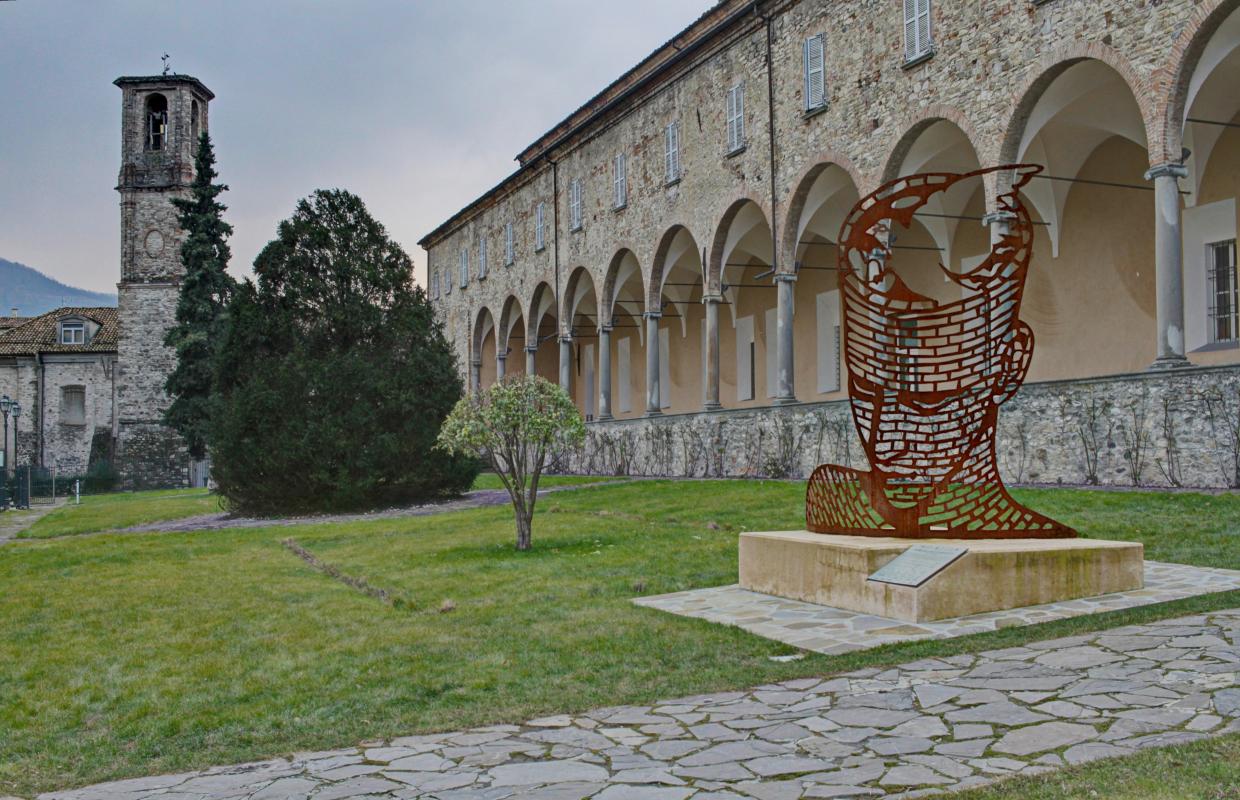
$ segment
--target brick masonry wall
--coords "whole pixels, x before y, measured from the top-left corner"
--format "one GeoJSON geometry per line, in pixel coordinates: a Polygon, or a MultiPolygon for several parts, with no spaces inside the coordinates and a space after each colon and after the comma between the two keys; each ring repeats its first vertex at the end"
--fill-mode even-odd
{"type": "MultiPolygon", "coordinates": [[[[1001,472],[1008,483],[1217,488],[1240,488],[1240,367],[1228,366],[1119,376],[1080,381],[1027,384],[1000,412],[997,452],[1001,472]]],[[[834,463],[863,469],[867,466],[846,401],[753,410],[724,411],[588,424],[588,442],[578,451],[565,455],[558,468],[575,473],[691,477],[807,477],[818,463],[834,463]]]]}

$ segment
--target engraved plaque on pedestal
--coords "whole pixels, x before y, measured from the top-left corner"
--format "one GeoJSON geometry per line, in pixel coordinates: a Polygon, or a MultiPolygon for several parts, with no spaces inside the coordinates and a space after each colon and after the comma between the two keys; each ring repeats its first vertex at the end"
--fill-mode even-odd
{"type": "Polygon", "coordinates": [[[869,576],[867,580],[911,587],[919,587],[966,553],[968,548],[936,545],[913,545],[869,576]]]}

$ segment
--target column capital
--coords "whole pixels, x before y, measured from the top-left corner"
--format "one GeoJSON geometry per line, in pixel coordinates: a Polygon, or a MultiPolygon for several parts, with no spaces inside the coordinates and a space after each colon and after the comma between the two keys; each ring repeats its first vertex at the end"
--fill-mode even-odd
{"type": "Polygon", "coordinates": [[[795,273],[785,272],[778,272],[773,277],[773,281],[776,283],[795,283],[799,277],[795,273]]]}
{"type": "Polygon", "coordinates": [[[1188,177],[1188,170],[1186,166],[1181,163],[1167,162],[1152,167],[1145,173],[1144,178],[1148,181],[1163,177],[1185,178],[1188,177]]]}
{"type": "Polygon", "coordinates": [[[657,320],[661,319],[663,315],[661,311],[645,311],[642,315],[644,319],[651,320],[657,320]]]}
{"type": "Polygon", "coordinates": [[[537,353],[538,349],[538,345],[527,345],[522,349],[528,354],[533,354],[537,353]]]}
{"type": "Polygon", "coordinates": [[[999,211],[989,212],[983,215],[981,219],[981,224],[986,227],[999,223],[1009,223],[1017,219],[1017,215],[1014,211],[1001,210],[999,211]]]}
{"type": "Polygon", "coordinates": [[[613,324],[605,324],[598,327],[598,332],[601,334],[610,334],[613,329],[613,324]]]}
{"type": "Polygon", "coordinates": [[[724,302],[724,298],[722,294],[704,294],[701,299],[702,304],[718,304],[724,302]]]}
{"type": "Polygon", "coordinates": [[[560,344],[571,344],[573,340],[573,337],[571,333],[563,333],[558,336],[558,340],[560,344]]]}
{"type": "Polygon", "coordinates": [[[471,366],[476,367],[481,367],[483,362],[479,356],[478,358],[471,359],[471,366]]]}
{"type": "Polygon", "coordinates": [[[496,355],[496,359],[500,361],[505,361],[507,357],[508,353],[499,353],[496,355]]]}

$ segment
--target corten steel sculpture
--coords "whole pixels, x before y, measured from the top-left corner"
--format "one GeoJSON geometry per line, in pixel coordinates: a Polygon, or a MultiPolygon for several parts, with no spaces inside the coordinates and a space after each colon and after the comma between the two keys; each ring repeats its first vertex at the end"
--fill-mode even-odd
{"type": "Polygon", "coordinates": [[[809,480],[806,505],[807,526],[813,532],[913,538],[1043,538],[1076,536],[1073,530],[1017,503],[1005,489],[996,466],[995,435],[999,407],[1014,395],[1027,373],[1034,341],[1031,329],[1017,317],[1032,253],[1033,224],[1017,193],[1042,168],[1018,164],[967,173],[929,173],[896,179],[859,201],[844,221],[840,235],[838,277],[843,306],[843,336],[851,409],[870,467],[868,472],[830,464],[819,465],[809,480]],[[960,291],[960,300],[940,302],[913,291],[893,270],[892,225],[906,226],[931,197],[969,179],[997,171],[1012,172],[1012,189],[998,198],[998,210],[1010,227],[997,238],[984,262],[963,274],[939,267],[960,291]]]}

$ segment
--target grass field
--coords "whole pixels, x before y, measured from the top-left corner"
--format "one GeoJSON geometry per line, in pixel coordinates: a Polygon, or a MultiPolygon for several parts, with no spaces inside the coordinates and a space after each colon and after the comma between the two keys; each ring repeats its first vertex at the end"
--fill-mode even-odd
{"type": "MultiPolygon", "coordinates": [[[[540,478],[539,490],[563,486],[577,486],[598,483],[624,480],[626,478],[602,476],[550,475],[545,475],[540,478]]],[[[498,476],[493,473],[482,473],[477,477],[471,489],[477,490],[490,489],[494,490],[504,488],[498,476]]]]}
{"type": "Polygon", "coordinates": [[[204,489],[175,489],[171,490],[82,496],[80,505],[66,505],[42,517],[20,534],[20,538],[46,538],[96,532],[166,521],[220,511],[219,498],[210,494],[204,489]]]}
{"type": "MultiPolygon", "coordinates": [[[[242,761],[423,731],[518,720],[559,712],[750,686],[776,680],[979,649],[1240,604],[1240,592],[939,642],[908,643],[834,658],[812,654],[794,663],[768,660],[791,649],[733,629],[634,607],[631,597],[735,582],[737,531],[801,526],[803,484],[771,482],[635,482],[550,495],[540,503],[531,553],[514,552],[511,510],[503,506],[425,517],[188,534],[120,534],[10,543],[0,552],[0,791],[22,795],[110,779],[242,761]],[[401,599],[394,608],[312,570],[280,544],[290,536],[321,559],[401,599]]],[[[1021,499],[1092,535],[1145,541],[1148,558],[1240,568],[1240,497],[1039,490],[1019,493],[1021,499]]]]}

